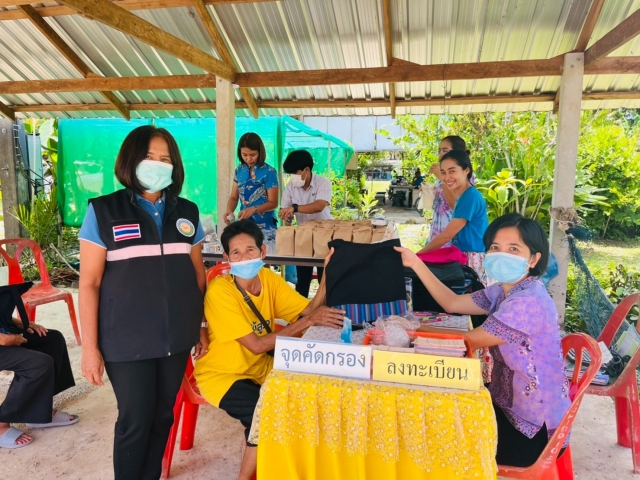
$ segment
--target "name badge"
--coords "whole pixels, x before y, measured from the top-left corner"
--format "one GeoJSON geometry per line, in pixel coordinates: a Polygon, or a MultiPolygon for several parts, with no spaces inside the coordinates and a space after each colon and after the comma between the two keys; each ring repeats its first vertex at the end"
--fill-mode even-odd
{"type": "Polygon", "coordinates": [[[293,338],[277,337],[274,356],[274,368],[279,370],[353,378],[370,379],[371,371],[372,348],[367,346],[315,341],[293,338]]]}

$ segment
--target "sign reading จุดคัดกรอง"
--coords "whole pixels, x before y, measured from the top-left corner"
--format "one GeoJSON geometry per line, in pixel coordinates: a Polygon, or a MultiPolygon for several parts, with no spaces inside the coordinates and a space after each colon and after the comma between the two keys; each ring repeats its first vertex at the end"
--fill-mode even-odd
{"type": "Polygon", "coordinates": [[[301,339],[277,337],[274,356],[274,369],[294,372],[318,374],[352,378],[371,379],[371,368],[372,348],[367,346],[316,341],[312,341],[301,339]]]}
{"type": "Polygon", "coordinates": [[[480,360],[472,358],[460,358],[410,353],[402,353],[389,351],[375,350],[373,354],[373,380],[469,390],[478,391],[483,386],[480,360]]]}

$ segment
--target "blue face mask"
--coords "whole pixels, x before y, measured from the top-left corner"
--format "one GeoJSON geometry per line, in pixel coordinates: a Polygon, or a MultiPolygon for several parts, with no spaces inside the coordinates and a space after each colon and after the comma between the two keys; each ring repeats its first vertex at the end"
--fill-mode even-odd
{"type": "Polygon", "coordinates": [[[138,164],[136,171],[136,175],[140,183],[147,193],[155,193],[160,191],[172,184],[172,179],[173,165],[158,161],[148,160],[143,160],[138,164]]]}
{"type": "Polygon", "coordinates": [[[527,275],[529,267],[527,259],[513,254],[499,252],[487,253],[483,262],[483,266],[488,275],[489,275],[497,281],[503,283],[515,283],[527,275]]]}
{"type": "Polygon", "coordinates": [[[235,276],[242,279],[248,280],[252,279],[257,276],[261,269],[265,265],[261,258],[237,262],[230,262],[231,268],[230,273],[235,276]]]}

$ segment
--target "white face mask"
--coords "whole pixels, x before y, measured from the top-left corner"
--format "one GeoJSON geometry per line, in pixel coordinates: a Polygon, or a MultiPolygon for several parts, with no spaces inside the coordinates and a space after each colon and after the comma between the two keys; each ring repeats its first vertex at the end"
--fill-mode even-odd
{"type": "Polygon", "coordinates": [[[305,183],[305,179],[302,178],[302,175],[293,174],[291,175],[290,176],[290,184],[294,187],[304,187],[305,183]]]}

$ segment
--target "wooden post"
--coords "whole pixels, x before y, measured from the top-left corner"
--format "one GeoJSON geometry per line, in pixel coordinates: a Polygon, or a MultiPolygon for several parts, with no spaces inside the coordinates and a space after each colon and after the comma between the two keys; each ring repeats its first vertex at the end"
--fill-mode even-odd
{"type": "Polygon", "coordinates": [[[27,233],[14,216],[16,208],[22,203],[26,203],[25,199],[28,199],[28,191],[25,187],[26,181],[21,175],[16,166],[14,154],[14,142],[13,121],[8,119],[0,118],[0,173],[2,196],[2,206],[4,221],[4,238],[9,238],[26,237],[27,233]]]}
{"type": "Polygon", "coordinates": [[[236,155],[235,134],[235,95],[232,82],[216,77],[216,117],[217,185],[217,214],[218,236],[220,236],[225,226],[223,216],[226,211],[228,201],[230,196],[233,179],[236,155]]]}
{"type": "MultiPolygon", "coordinates": [[[[584,52],[565,54],[560,91],[558,121],[558,126],[552,207],[573,208],[577,163],[577,155],[580,125],[583,77],[584,73],[584,52]]],[[[559,269],[559,275],[550,283],[550,291],[557,307],[560,323],[564,323],[569,257],[569,252],[564,233],[559,229],[556,221],[552,219],[550,231],[551,250],[557,258],[559,269]]]]}

